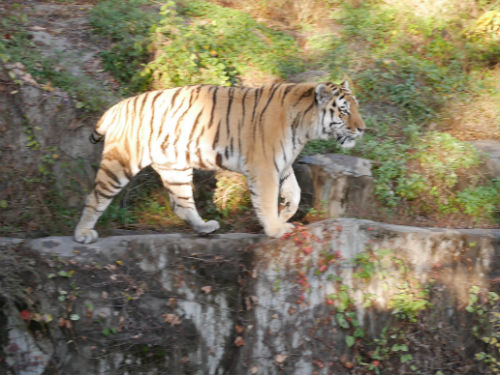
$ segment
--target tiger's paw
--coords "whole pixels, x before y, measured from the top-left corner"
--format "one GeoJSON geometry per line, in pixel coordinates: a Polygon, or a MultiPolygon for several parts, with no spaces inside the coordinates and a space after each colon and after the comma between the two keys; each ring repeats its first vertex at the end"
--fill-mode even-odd
{"type": "Polygon", "coordinates": [[[219,229],[220,227],[219,223],[213,219],[202,224],[195,225],[193,229],[198,233],[203,234],[207,234],[215,231],[219,229]]]}
{"type": "Polygon", "coordinates": [[[265,230],[266,234],[270,237],[278,238],[282,237],[285,233],[288,233],[294,230],[295,226],[293,224],[289,223],[283,223],[282,225],[271,228],[266,228],[265,230]]]}
{"type": "Polygon", "coordinates": [[[98,232],[92,229],[76,229],[73,237],[74,241],[80,243],[87,244],[95,242],[98,238],[98,232]]]}

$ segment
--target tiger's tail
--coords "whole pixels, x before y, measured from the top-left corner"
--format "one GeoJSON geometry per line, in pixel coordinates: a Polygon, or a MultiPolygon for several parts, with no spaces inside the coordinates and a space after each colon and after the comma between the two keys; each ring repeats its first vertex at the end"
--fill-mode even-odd
{"type": "Polygon", "coordinates": [[[102,135],[95,130],[90,134],[89,139],[89,141],[93,144],[97,144],[97,143],[102,141],[104,137],[104,135],[102,135]]]}
{"type": "Polygon", "coordinates": [[[107,129],[111,124],[112,126],[112,121],[110,121],[110,110],[107,110],[102,116],[97,123],[94,130],[93,131],[90,135],[89,137],[89,141],[93,144],[95,144],[101,142],[105,136],[107,129]]]}

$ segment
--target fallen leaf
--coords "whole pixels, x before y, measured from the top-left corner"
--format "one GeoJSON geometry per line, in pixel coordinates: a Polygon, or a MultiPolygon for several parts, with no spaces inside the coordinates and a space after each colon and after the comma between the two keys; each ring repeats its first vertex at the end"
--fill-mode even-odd
{"type": "Polygon", "coordinates": [[[244,346],[244,340],[241,336],[237,336],[234,342],[235,346],[239,347],[244,346]]]}
{"type": "Polygon", "coordinates": [[[251,311],[252,309],[252,305],[249,297],[245,297],[244,302],[245,300],[245,306],[247,311],[251,311]]]}
{"type": "Polygon", "coordinates": [[[71,330],[72,328],[72,322],[69,320],[65,320],[65,325],[68,330],[71,330]]]}
{"type": "Polygon", "coordinates": [[[311,246],[307,246],[303,248],[303,252],[308,255],[311,254],[312,250],[312,247],[311,246]]]}
{"type": "Polygon", "coordinates": [[[25,309],[20,312],[20,314],[22,319],[26,321],[32,320],[31,319],[31,313],[27,310],[25,309]]]}
{"type": "Polygon", "coordinates": [[[209,294],[212,290],[212,287],[208,285],[208,286],[201,287],[201,289],[205,294],[209,294]]]}
{"type": "Polygon", "coordinates": [[[53,92],[55,89],[49,84],[51,83],[48,83],[44,85],[43,84],[42,89],[49,92],[53,92]]]}
{"type": "Polygon", "coordinates": [[[111,272],[112,271],[113,271],[117,270],[117,266],[112,264],[109,264],[104,267],[104,268],[111,272]]]}
{"type": "Polygon", "coordinates": [[[286,360],[287,356],[283,354],[277,354],[275,357],[275,361],[277,364],[281,364],[286,360]]]}
{"type": "Polygon", "coordinates": [[[33,31],[45,31],[46,29],[46,28],[36,25],[32,26],[29,28],[33,31]]]}
{"type": "Polygon", "coordinates": [[[177,314],[163,314],[162,316],[164,320],[164,322],[169,324],[172,326],[180,325],[182,323],[177,314]]]}
{"type": "Polygon", "coordinates": [[[353,363],[349,361],[347,362],[345,362],[344,365],[346,368],[350,369],[354,367],[353,363]]]}
{"type": "Polygon", "coordinates": [[[235,331],[239,334],[243,332],[244,331],[244,327],[240,325],[235,325],[235,331]]]}

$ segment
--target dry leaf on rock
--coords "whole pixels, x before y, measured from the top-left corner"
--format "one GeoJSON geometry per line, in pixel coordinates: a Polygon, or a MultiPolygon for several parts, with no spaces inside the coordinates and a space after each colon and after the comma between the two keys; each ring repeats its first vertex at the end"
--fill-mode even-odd
{"type": "Polygon", "coordinates": [[[234,342],[235,346],[239,347],[244,346],[244,340],[241,336],[237,336],[234,342]]]}
{"type": "Polygon", "coordinates": [[[201,289],[205,294],[209,294],[212,290],[212,287],[208,285],[208,286],[201,287],[201,289]]]}
{"type": "Polygon", "coordinates": [[[288,357],[284,354],[277,354],[275,357],[275,362],[278,364],[282,364],[286,359],[288,357]]]}
{"type": "Polygon", "coordinates": [[[163,314],[162,316],[164,320],[164,322],[169,324],[172,326],[180,325],[181,323],[181,321],[178,315],[174,314],[163,314]]]}

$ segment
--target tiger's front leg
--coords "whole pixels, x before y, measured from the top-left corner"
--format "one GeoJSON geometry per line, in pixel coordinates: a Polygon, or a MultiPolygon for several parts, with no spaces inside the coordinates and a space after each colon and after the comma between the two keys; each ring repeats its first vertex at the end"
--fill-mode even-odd
{"type": "Polygon", "coordinates": [[[284,222],[287,222],[296,212],[298,208],[300,202],[301,194],[301,190],[293,170],[291,166],[284,172],[280,182],[280,195],[283,199],[282,207],[283,207],[279,214],[280,219],[284,222]]]}
{"type": "Polygon", "coordinates": [[[252,203],[258,218],[263,227],[266,234],[271,237],[279,238],[284,234],[293,230],[294,226],[293,224],[284,222],[278,214],[278,212],[279,179],[277,173],[270,176],[267,174],[261,174],[259,175],[247,177],[251,193],[252,203]]]}
{"type": "Polygon", "coordinates": [[[196,232],[205,234],[213,232],[220,228],[219,222],[212,220],[205,222],[200,216],[196,208],[193,196],[192,183],[192,179],[193,169],[182,170],[164,169],[161,166],[155,165],[153,167],[159,174],[165,187],[169,193],[171,202],[175,213],[182,219],[186,221],[196,232]]]}

